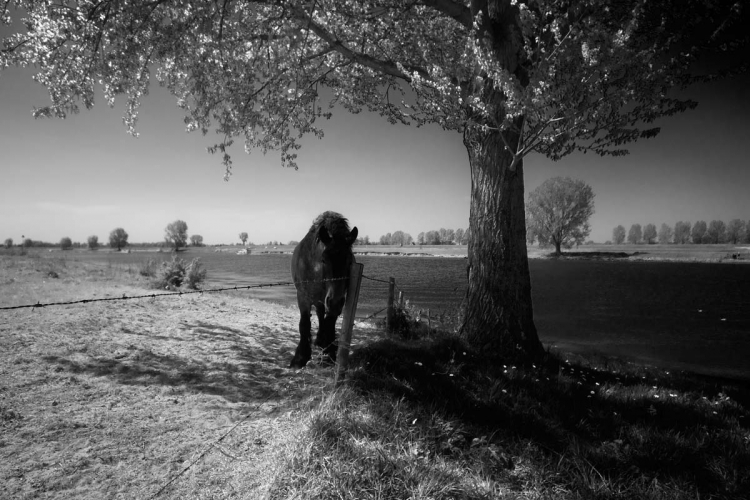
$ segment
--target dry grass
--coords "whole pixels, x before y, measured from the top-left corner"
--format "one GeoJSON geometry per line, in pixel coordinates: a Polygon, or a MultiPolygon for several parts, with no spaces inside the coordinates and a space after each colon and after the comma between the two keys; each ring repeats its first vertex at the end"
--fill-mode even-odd
{"type": "MultiPolygon", "coordinates": [[[[211,498],[216,497],[259,498],[302,427],[301,413],[308,399],[318,397],[330,382],[330,369],[294,371],[286,368],[295,346],[297,311],[232,295],[192,295],[188,296],[3,311],[0,326],[0,479],[3,498],[148,498],[242,419],[242,423],[184,475],[167,488],[158,498],[211,498]]],[[[43,256],[0,258],[1,306],[84,298],[143,294],[146,281],[135,268],[86,265],[43,256]]]]}

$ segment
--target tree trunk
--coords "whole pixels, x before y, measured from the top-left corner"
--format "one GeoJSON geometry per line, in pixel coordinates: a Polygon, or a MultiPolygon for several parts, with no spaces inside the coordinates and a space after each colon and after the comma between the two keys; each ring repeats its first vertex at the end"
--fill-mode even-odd
{"type": "MultiPolygon", "coordinates": [[[[464,136],[464,142],[468,150],[472,177],[470,221],[471,236],[468,246],[468,286],[461,334],[481,352],[499,355],[515,352],[519,349],[533,357],[543,352],[533,320],[530,278],[526,246],[524,190],[522,160],[511,170],[512,156],[505,149],[499,132],[482,132],[477,129],[469,129],[464,136]]],[[[507,132],[505,136],[515,144],[519,137],[507,132]]]]}

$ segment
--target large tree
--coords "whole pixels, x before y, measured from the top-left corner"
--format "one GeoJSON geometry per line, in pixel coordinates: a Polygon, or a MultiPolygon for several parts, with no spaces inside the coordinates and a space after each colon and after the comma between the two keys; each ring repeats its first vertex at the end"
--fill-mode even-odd
{"type": "Polygon", "coordinates": [[[745,223],[740,219],[732,219],[728,224],[726,230],[726,238],[729,243],[736,244],[742,242],[744,238],[745,234],[745,223]]]}
{"type": "Polygon", "coordinates": [[[706,222],[701,220],[696,222],[693,226],[691,233],[691,239],[694,244],[699,244],[703,243],[703,238],[707,230],[707,226],[706,222]]]}
{"type": "Polygon", "coordinates": [[[181,220],[176,220],[173,222],[168,224],[165,229],[165,240],[168,244],[172,245],[175,252],[181,247],[187,246],[188,236],[187,232],[188,228],[187,224],[181,220]]]}
{"type": "Polygon", "coordinates": [[[660,244],[669,244],[672,239],[673,235],[673,231],[671,227],[666,223],[662,223],[658,235],[658,239],[660,244]]]}
{"type": "Polygon", "coordinates": [[[694,107],[694,102],[674,98],[668,90],[695,81],[690,71],[698,52],[722,46],[744,27],[732,21],[742,13],[743,4],[735,1],[669,0],[655,2],[644,0],[416,0],[314,0],[135,1],[131,0],[19,0],[3,3],[2,20],[23,16],[19,31],[2,40],[0,69],[11,65],[35,65],[37,81],[49,89],[52,104],[36,109],[35,115],[64,117],[92,104],[99,84],[109,105],[121,94],[126,95],[125,125],[135,134],[137,111],[152,75],[174,94],[186,113],[187,130],[218,131],[220,140],[208,149],[221,154],[228,175],[231,169],[230,144],[239,137],[248,149],[280,150],[282,164],[296,167],[296,152],[303,134],[322,136],[321,119],[331,112],[322,100],[354,112],[366,109],[379,113],[392,123],[435,124],[461,133],[468,153],[471,177],[470,238],[468,250],[468,284],[462,333],[485,353],[520,348],[531,354],[542,352],[532,315],[530,279],[525,244],[523,158],[534,150],[554,160],[576,151],[623,155],[625,143],[657,135],[653,120],[694,107]],[[11,16],[5,11],[11,3],[21,10],[11,16]]]}
{"type": "Polygon", "coordinates": [[[613,230],[613,243],[618,245],[624,243],[626,236],[626,232],[624,226],[618,224],[613,230]]]}
{"type": "Polygon", "coordinates": [[[674,243],[679,244],[685,244],[690,242],[691,228],[691,223],[689,222],[678,221],[675,225],[674,234],[674,243]]]}
{"type": "Polygon", "coordinates": [[[123,247],[128,245],[128,233],[122,228],[116,228],[110,232],[109,239],[109,244],[111,248],[116,248],[119,252],[123,247]]]}
{"type": "Polygon", "coordinates": [[[594,193],[590,186],[582,181],[559,177],[555,177],[547,180],[529,194],[529,199],[527,205],[527,211],[532,230],[541,243],[549,243],[555,246],[556,255],[560,255],[562,246],[568,247],[574,244],[580,245],[590,233],[589,219],[594,212],[594,193]]]}
{"type": "Polygon", "coordinates": [[[646,244],[653,244],[655,239],[657,238],[657,231],[655,225],[651,223],[644,225],[643,232],[643,239],[646,244]]]}
{"type": "Polygon", "coordinates": [[[628,233],[627,239],[630,244],[636,244],[640,242],[642,238],[642,228],[640,224],[637,223],[632,225],[628,233]]]}

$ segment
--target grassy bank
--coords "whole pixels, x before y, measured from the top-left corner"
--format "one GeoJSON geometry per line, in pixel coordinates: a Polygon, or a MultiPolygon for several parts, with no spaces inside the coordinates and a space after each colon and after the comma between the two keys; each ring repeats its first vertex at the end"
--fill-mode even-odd
{"type": "MultiPolygon", "coordinates": [[[[0,479],[3,498],[337,498],[492,499],[496,498],[741,499],[750,498],[750,389],[743,383],[657,370],[614,360],[550,356],[544,363],[529,366],[512,359],[490,364],[458,339],[434,334],[410,342],[389,338],[369,324],[357,323],[353,365],[346,387],[333,391],[331,368],[314,362],[302,371],[286,368],[297,339],[298,312],[292,308],[251,300],[239,293],[221,293],[0,312],[0,479]]],[[[147,291],[147,281],[131,266],[74,261],[46,254],[0,257],[0,305],[141,294],[147,291]]]]}

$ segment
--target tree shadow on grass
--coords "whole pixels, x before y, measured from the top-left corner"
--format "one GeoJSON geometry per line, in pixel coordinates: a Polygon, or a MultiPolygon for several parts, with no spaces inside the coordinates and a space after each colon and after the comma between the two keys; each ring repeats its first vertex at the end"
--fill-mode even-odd
{"type": "Polygon", "coordinates": [[[245,330],[199,321],[191,323],[182,323],[179,331],[170,336],[123,330],[126,333],[140,335],[149,341],[123,348],[102,356],[92,357],[84,351],[69,356],[47,355],[43,360],[69,372],[108,378],[123,385],[159,385],[181,389],[186,392],[219,396],[231,402],[250,402],[268,399],[298,401],[330,378],[330,370],[316,370],[314,364],[302,371],[287,369],[293,347],[291,333],[260,325],[251,325],[245,330]]]}
{"type": "MultiPolygon", "coordinates": [[[[546,468],[555,470],[570,489],[580,489],[580,470],[592,471],[591,478],[606,477],[610,484],[623,486],[636,482],[658,481],[677,491],[686,486],[703,497],[750,498],[750,447],[747,441],[750,413],[742,403],[750,393],[750,384],[692,376],[668,377],[662,374],[634,371],[623,373],[570,364],[553,357],[538,366],[483,359],[456,338],[446,337],[419,343],[406,343],[388,339],[373,343],[357,352],[352,360],[355,369],[351,380],[352,386],[363,394],[381,391],[392,395],[395,400],[407,399],[424,408],[436,408],[461,426],[466,442],[489,435],[503,448],[517,448],[515,453],[522,454],[524,443],[532,442],[547,453],[546,468]]],[[[450,437],[437,435],[433,452],[439,454],[450,437]]]]}

